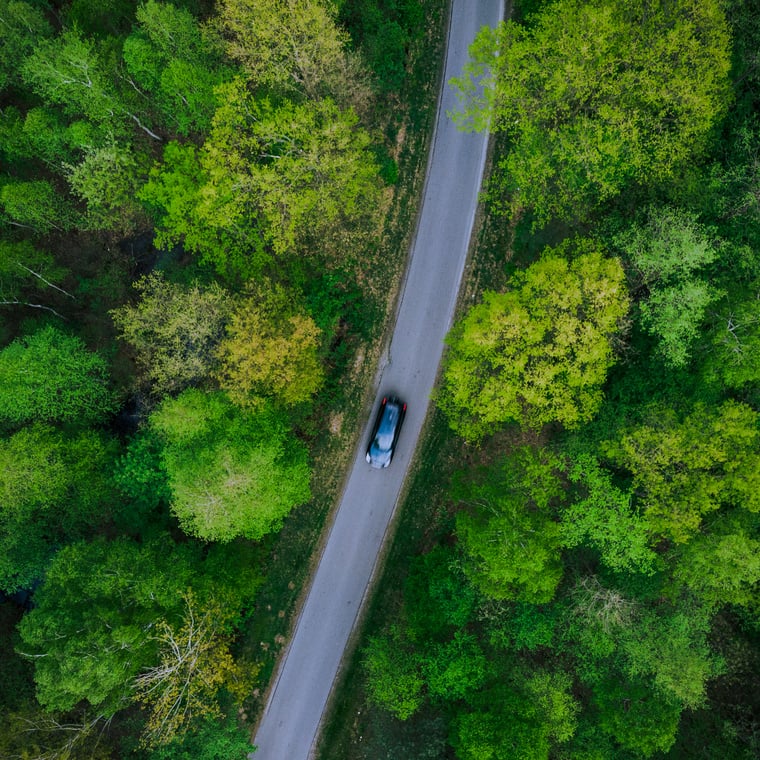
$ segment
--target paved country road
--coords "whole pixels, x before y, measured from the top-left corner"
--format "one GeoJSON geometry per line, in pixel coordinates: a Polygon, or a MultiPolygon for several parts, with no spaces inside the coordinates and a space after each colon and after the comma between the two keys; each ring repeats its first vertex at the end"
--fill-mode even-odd
{"type": "Polygon", "coordinates": [[[282,658],[254,742],[256,760],[310,760],[321,719],[348,640],[358,614],[424,422],[443,349],[443,340],[451,324],[475,215],[487,148],[487,135],[459,133],[445,114],[458,105],[446,81],[461,73],[470,43],[483,25],[495,25],[503,15],[503,0],[453,0],[442,94],[429,164],[423,201],[387,362],[378,374],[378,398],[363,435],[340,504],[289,645],[282,658]],[[372,470],[363,459],[367,437],[381,396],[393,392],[408,403],[408,411],[393,463],[387,470],[372,470]]]}

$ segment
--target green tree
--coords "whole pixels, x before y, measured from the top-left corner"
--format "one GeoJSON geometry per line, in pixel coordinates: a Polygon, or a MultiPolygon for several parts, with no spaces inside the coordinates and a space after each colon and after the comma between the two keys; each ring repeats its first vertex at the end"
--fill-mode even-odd
{"type": "Polygon", "coordinates": [[[41,9],[20,0],[1,0],[0,5],[0,29],[2,33],[3,44],[0,48],[0,91],[19,83],[19,63],[27,57],[39,41],[51,35],[52,30],[41,9]]]}
{"type": "Polygon", "coordinates": [[[65,274],[65,270],[56,264],[51,254],[38,248],[28,240],[11,241],[7,240],[0,240],[0,305],[16,305],[20,304],[55,311],[52,306],[37,303],[39,296],[43,294],[49,298],[56,291],[67,297],[72,297],[59,286],[65,274]]]}
{"type": "Polygon", "coordinates": [[[650,528],[647,522],[633,505],[632,494],[615,486],[609,473],[604,470],[596,459],[589,455],[582,455],[575,458],[570,467],[568,475],[570,481],[579,487],[578,497],[562,510],[561,532],[564,546],[571,547],[589,544],[599,551],[602,561],[614,571],[652,573],[657,565],[657,556],[649,545],[650,528]]]}
{"type": "Polygon", "coordinates": [[[102,421],[115,410],[115,398],[109,387],[109,377],[107,365],[99,355],[88,350],[80,338],[67,334],[52,326],[46,326],[30,335],[17,339],[0,351],[0,422],[9,425],[20,425],[33,421],[67,422],[84,424],[102,421]]]}
{"type": "Polygon", "coordinates": [[[754,282],[745,290],[734,286],[714,308],[711,328],[704,358],[703,371],[708,378],[717,380],[728,388],[737,389],[760,380],[760,297],[760,283],[754,282]]]}
{"type": "Polygon", "coordinates": [[[484,303],[473,307],[453,329],[448,339],[450,350],[444,366],[444,378],[438,401],[453,429],[468,439],[475,439],[511,421],[536,427],[555,421],[574,428],[592,417],[602,402],[602,385],[613,360],[612,341],[627,311],[628,301],[622,268],[617,260],[605,258],[591,241],[576,241],[574,245],[581,253],[570,262],[563,254],[567,249],[547,249],[541,259],[513,277],[506,293],[485,293],[484,303]]]}
{"type": "Polygon", "coordinates": [[[290,95],[302,93],[311,99],[340,89],[348,67],[345,50],[349,36],[336,24],[334,4],[320,0],[294,0],[285,4],[274,0],[223,0],[220,10],[220,20],[228,39],[228,53],[241,63],[255,86],[290,95]]]}
{"type": "Polygon", "coordinates": [[[24,83],[47,103],[61,106],[66,114],[73,117],[83,117],[97,125],[105,126],[117,133],[125,131],[127,121],[131,120],[146,134],[155,139],[160,139],[118,93],[113,83],[109,67],[99,54],[95,42],[84,37],[77,29],[69,29],[54,38],[40,42],[20,67],[24,83]]]}
{"type": "Polygon", "coordinates": [[[530,26],[511,21],[481,31],[470,49],[472,60],[455,84],[464,103],[457,121],[468,129],[506,131],[511,137],[511,149],[501,165],[509,207],[514,211],[527,206],[533,209],[538,219],[586,217],[600,202],[618,196],[629,183],[649,184],[669,179],[696,157],[703,154],[714,126],[721,120],[729,100],[730,37],[721,3],[686,0],[656,5],[640,0],[557,0],[532,15],[530,26]]]}
{"type": "Polygon", "coordinates": [[[185,605],[181,625],[171,625],[165,620],[160,620],[153,635],[159,647],[159,661],[141,672],[134,678],[135,698],[150,712],[142,736],[144,746],[153,747],[168,744],[203,722],[222,719],[222,712],[217,699],[218,692],[235,677],[237,668],[229,649],[231,611],[212,598],[200,604],[190,591],[183,595],[185,605]]]}
{"type": "Polygon", "coordinates": [[[623,679],[618,673],[597,685],[594,689],[593,701],[599,712],[598,724],[602,731],[611,736],[621,747],[634,753],[639,757],[650,757],[657,752],[668,752],[675,740],[682,708],[680,704],[657,694],[650,686],[640,679],[623,679]]]}
{"type": "Polygon", "coordinates": [[[41,179],[39,180],[13,180],[3,182],[0,186],[0,204],[3,210],[0,218],[4,217],[4,221],[13,226],[29,229],[39,234],[47,234],[54,230],[60,232],[67,231],[75,224],[76,216],[69,203],[60,195],[49,181],[41,179]]]}
{"type": "Polygon", "coordinates": [[[737,506],[752,512],[760,512],[760,472],[757,447],[758,436],[757,413],[746,405],[728,400],[715,409],[699,404],[681,421],[671,410],[660,408],[653,409],[645,423],[623,434],[618,441],[606,441],[603,446],[605,453],[614,463],[630,472],[646,519],[653,534],[666,536],[678,543],[684,543],[698,530],[704,516],[719,509],[723,505],[737,506]]]}
{"type": "Polygon", "coordinates": [[[83,160],[77,164],[68,166],[68,180],[72,193],[87,204],[86,226],[90,228],[112,230],[126,236],[146,222],[144,210],[136,197],[142,174],[147,174],[140,165],[140,157],[132,148],[112,142],[107,145],[86,151],[83,160]]]}
{"type": "Polygon", "coordinates": [[[748,605],[752,603],[756,585],[760,578],[760,541],[752,534],[757,522],[755,517],[738,510],[732,513],[719,515],[711,524],[673,552],[674,570],[674,593],[684,587],[708,605],[721,604],[748,605]]]}
{"type": "Polygon", "coordinates": [[[133,284],[140,297],[135,305],[125,305],[110,313],[121,337],[132,347],[141,373],[150,383],[154,394],[161,396],[200,382],[209,377],[216,362],[215,353],[220,342],[232,307],[232,302],[225,290],[215,283],[205,286],[196,283],[186,287],[169,281],[159,272],[153,272],[133,284]]]}
{"type": "Polygon", "coordinates": [[[41,578],[51,558],[60,544],[89,534],[111,517],[114,507],[111,473],[114,465],[116,442],[92,430],[67,435],[46,425],[34,424],[20,430],[8,439],[0,441],[0,589],[12,593],[21,588],[28,588],[41,578]]]}
{"type": "Polygon", "coordinates": [[[201,605],[217,598],[225,607],[247,604],[259,581],[250,559],[212,552],[204,558],[204,547],[193,543],[176,544],[164,535],[139,543],[122,538],[72,544],[61,549],[49,567],[44,581],[35,594],[35,606],[20,622],[21,652],[33,658],[38,701],[48,710],[70,710],[84,699],[99,715],[110,716],[133,701],[132,682],[143,671],[161,662],[161,643],[154,635],[161,620],[180,629],[184,607],[183,594],[192,589],[201,605]]]}
{"type": "Polygon", "coordinates": [[[204,540],[229,541],[238,536],[256,539],[279,528],[291,509],[309,499],[309,472],[305,447],[296,439],[280,417],[269,408],[263,407],[250,415],[242,413],[222,394],[205,394],[197,390],[186,390],[175,399],[166,399],[151,416],[150,424],[164,441],[163,459],[172,495],[172,509],[187,532],[204,540]]]}
{"type": "Polygon", "coordinates": [[[221,385],[233,402],[245,408],[254,408],[263,397],[270,397],[288,406],[308,401],[324,382],[324,372],[319,357],[319,340],[321,332],[304,308],[282,287],[264,280],[235,309],[228,325],[226,337],[219,344],[217,355],[220,363],[217,374],[221,385]]]}
{"type": "Polygon", "coordinates": [[[406,634],[400,625],[394,624],[385,635],[371,637],[365,649],[363,661],[367,676],[367,688],[372,701],[388,710],[401,720],[405,720],[412,716],[421,706],[424,700],[424,680],[421,673],[421,662],[416,655],[406,634]]]}
{"type": "Polygon", "coordinates": [[[217,103],[213,88],[230,75],[222,65],[222,43],[209,26],[202,27],[188,10],[171,4],[150,0],[137,8],[138,28],[124,40],[123,55],[130,82],[134,88],[151,96],[164,121],[172,130],[182,135],[207,131],[217,103]]]}
{"type": "Polygon", "coordinates": [[[475,585],[486,595],[498,599],[518,599],[535,603],[544,603],[551,600],[563,574],[560,553],[561,540],[560,525],[552,519],[553,505],[563,491],[557,472],[559,461],[547,452],[525,447],[512,454],[502,465],[491,472],[485,482],[470,484],[460,495],[470,507],[457,514],[456,531],[466,557],[465,571],[475,585]]]}
{"type": "Polygon", "coordinates": [[[684,367],[690,357],[691,347],[698,337],[709,306],[721,296],[720,292],[699,275],[699,270],[714,260],[717,254],[708,230],[698,223],[694,215],[682,210],[665,207],[652,207],[625,232],[615,237],[614,244],[631,263],[638,275],[636,284],[647,289],[648,294],[639,304],[642,325],[645,330],[657,338],[659,351],[669,366],[684,367]]]}

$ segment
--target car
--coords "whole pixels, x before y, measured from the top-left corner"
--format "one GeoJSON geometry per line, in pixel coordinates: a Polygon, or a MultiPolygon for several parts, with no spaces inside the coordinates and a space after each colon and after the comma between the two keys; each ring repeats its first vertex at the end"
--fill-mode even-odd
{"type": "Polygon", "coordinates": [[[382,469],[390,465],[403,421],[407,410],[407,405],[395,396],[391,395],[383,397],[375,420],[366,453],[366,460],[373,468],[382,469]]]}

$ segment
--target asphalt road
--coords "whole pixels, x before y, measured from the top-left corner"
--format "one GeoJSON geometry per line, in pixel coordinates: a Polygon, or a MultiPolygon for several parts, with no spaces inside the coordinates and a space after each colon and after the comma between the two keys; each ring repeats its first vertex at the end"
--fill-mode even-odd
{"type": "Polygon", "coordinates": [[[378,372],[378,398],[363,435],[344,493],[292,638],[282,658],[254,742],[256,760],[308,760],[342,656],[358,614],[424,422],[443,349],[443,339],[450,328],[473,225],[487,149],[487,135],[459,133],[445,113],[456,108],[456,100],[446,81],[460,74],[471,42],[482,25],[496,25],[503,13],[503,0],[453,0],[443,88],[422,206],[389,352],[378,372]],[[381,396],[393,392],[407,402],[408,410],[393,463],[387,470],[372,470],[364,459],[367,435],[381,396]]]}

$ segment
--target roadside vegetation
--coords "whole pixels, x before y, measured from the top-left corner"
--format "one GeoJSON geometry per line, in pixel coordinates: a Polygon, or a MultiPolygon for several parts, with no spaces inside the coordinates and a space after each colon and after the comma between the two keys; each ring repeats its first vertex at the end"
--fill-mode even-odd
{"type": "Polygon", "coordinates": [[[0,756],[156,760],[243,758],[250,750],[250,729],[309,567],[309,561],[355,441],[386,320],[391,311],[423,176],[430,123],[434,113],[445,4],[382,0],[231,0],[0,1],[0,221],[0,669],[0,756]]]}
{"type": "Polygon", "coordinates": [[[392,758],[635,760],[642,758],[755,758],[759,754],[757,676],[760,659],[760,413],[758,139],[760,8],[756,2],[555,1],[517,3],[511,21],[481,33],[472,48],[473,65],[453,84],[463,96],[459,124],[466,129],[494,128],[494,158],[470,281],[442,368],[437,404],[377,594],[322,744],[321,757],[337,760],[392,758]],[[472,82],[483,72],[490,77],[483,93],[472,82]]]}

